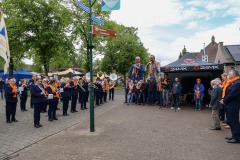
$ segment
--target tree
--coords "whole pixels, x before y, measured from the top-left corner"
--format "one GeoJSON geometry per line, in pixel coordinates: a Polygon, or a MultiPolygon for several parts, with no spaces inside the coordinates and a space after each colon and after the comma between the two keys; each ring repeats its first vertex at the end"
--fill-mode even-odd
{"type": "Polygon", "coordinates": [[[114,22],[108,22],[108,25],[113,29],[117,31],[117,38],[107,38],[107,41],[105,46],[103,47],[105,48],[104,53],[104,57],[102,63],[102,70],[108,73],[112,73],[115,69],[117,73],[120,73],[124,75],[129,71],[130,67],[134,62],[136,56],[140,56],[141,58],[141,63],[146,64],[148,60],[148,53],[140,39],[137,35],[137,28],[131,27],[126,27],[123,25],[119,25],[114,22]]]}
{"type": "MultiPolygon", "coordinates": [[[[71,30],[72,37],[74,41],[75,45],[77,45],[79,48],[80,53],[78,54],[84,54],[81,57],[84,63],[83,66],[88,72],[90,69],[90,60],[88,47],[89,41],[89,14],[88,14],[84,11],[82,9],[78,8],[76,4],[76,0],[65,0],[65,2],[68,7],[68,8],[72,13],[71,17],[72,21],[71,30]]],[[[107,21],[108,18],[109,20],[110,12],[101,12],[101,1],[96,1],[96,2],[93,7],[92,10],[93,15],[105,21],[107,21]]],[[[105,40],[104,37],[98,36],[93,35],[93,44],[95,48],[94,47],[94,52],[93,52],[95,55],[100,53],[102,49],[102,44],[105,40]]],[[[84,5],[89,6],[89,1],[87,0],[81,0],[81,1],[84,5]]],[[[94,22],[93,25],[99,25],[94,22]]]]}
{"type": "Polygon", "coordinates": [[[71,53],[73,53],[73,45],[70,38],[67,34],[71,21],[70,16],[71,15],[68,9],[67,9],[61,4],[62,0],[6,0],[4,4],[7,16],[6,23],[8,27],[11,55],[14,59],[18,58],[17,59],[28,56],[29,57],[34,57],[44,68],[45,74],[47,75],[50,66],[55,59],[63,55],[63,53],[68,53],[65,55],[71,57],[71,53]]]}
{"type": "Polygon", "coordinates": [[[182,51],[181,53],[180,51],[179,58],[179,59],[184,55],[188,52],[187,51],[185,47],[185,44],[184,47],[182,51]]]}

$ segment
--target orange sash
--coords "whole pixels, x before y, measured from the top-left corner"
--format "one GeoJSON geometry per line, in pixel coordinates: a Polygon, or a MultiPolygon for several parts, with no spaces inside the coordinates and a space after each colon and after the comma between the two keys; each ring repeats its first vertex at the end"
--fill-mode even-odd
{"type": "MultiPolygon", "coordinates": [[[[52,92],[57,92],[53,86],[51,85],[48,86],[51,88],[52,92]]],[[[57,93],[54,95],[52,96],[55,98],[59,98],[59,94],[57,93]]]]}
{"type": "Polygon", "coordinates": [[[240,79],[239,78],[238,76],[236,77],[235,77],[232,79],[226,82],[226,84],[223,89],[222,96],[222,98],[225,98],[226,94],[226,91],[229,86],[234,82],[240,79]]]}
{"type": "Polygon", "coordinates": [[[158,83],[158,91],[162,91],[162,84],[160,83],[158,83]]]}
{"type": "MultiPolygon", "coordinates": [[[[8,83],[12,89],[12,93],[13,92],[17,92],[17,90],[16,86],[11,84],[12,83],[8,83]]],[[[17,93],[13,94],[13,98],[16,98],[17,96],[17,94],[15,94],[17,93]]]]}
{"type": "Polygon", "coordinates": [[[77,82],[73,80],[74,86],[75,86],[74,89],[77,89],[77,86],[74,85],[77,85],[77,82]]]}
{"type": "Polygon", "coordinates": [[[165,77],[164,82],[164,84],[167,84],[167,79],[165,77]]]}
{"type": "Polygon", "coordinates": [[[227,80],[226,80],[222,82],[222,87],[224,88],[227,82],[227,80]]]}

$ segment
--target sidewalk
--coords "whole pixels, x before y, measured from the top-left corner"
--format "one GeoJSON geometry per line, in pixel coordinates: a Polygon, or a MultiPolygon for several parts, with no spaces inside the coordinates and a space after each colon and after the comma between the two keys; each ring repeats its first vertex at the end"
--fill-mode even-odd
{"type": "MultiPolygon", "coordinates": [[[[5,101],[0,99],[0,156],[0,160],[2,159],[6,160],[17,152],[38,142],[51,136],[75,126],[84,123],[86,120],[86,123],[89,123],[89,109],[85,111],[80,110],[80,104],[77,104],[77,110],[80,111],[76,113],[72,113],[71,114],[69,110],[69,116],[66,117],[62,116],[62,102],[58,105],[61,110],[57,112],[58,121],[50,122],[48,120],[47,113],[41,113],[41,123],[43,127],[38,129],[34,128],[33,121],[33,109],[30,109],[30,97],[28,97],[27,107],[28,111],[26,112],[21,112],[19,107],[20,103],[18,103],[16,118],[20,122],[15,123],[7,124],[5,114],[5,101]]],[[[102,106],[95,109],[95,116],[100,115],[116,107],[115,105],[110,105],[115,102],[110,101],[102,106]]],[[[89,108],[89,103],[87,103],[87,107],[89,108]]]]}
{"type": "MultiPolygon", "coordinates": [[[[118,101],[111,102],[111,107],[106,111],[102,112],[96,116],[96,132],[92,133],[89,132],[89,120],[81,121],[73,127],[67,130],[45,139],[33,145],[14,154],[14,160],[102,160],[237,160],[240,156],[240,144],[228,144],[223,137],[230,136],[230,130],[214,131],[208,129],[211,125],[212,120],[210,110],[196,111],[189,107],[185,107],[181,112],[175,112],[167,108],[159,110],[157,106],[144,106],[132,105],[128,106],[121,103],[124,96],[118,96],[118,101]]],[[[35,133],[32,131],[27,137],[35,133]]],[[[46,129],[39,132],[44,133],[46,129]]]]}

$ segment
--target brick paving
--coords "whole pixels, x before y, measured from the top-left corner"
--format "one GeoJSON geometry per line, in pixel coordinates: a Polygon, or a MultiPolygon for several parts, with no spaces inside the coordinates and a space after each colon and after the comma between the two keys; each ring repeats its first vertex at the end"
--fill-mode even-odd
{"type": "Polygon", "coordinates": [[[20,121],[18,124],[12,124],[9,126],[1,121],[0,141],[1,147],[0,152],[9,155],[15,160],[46,160],[114,160],[235,160],[240,158],[240,144],[228,144],[223,137],[230,136],[230,131],[226,129],[219,131],[212,131],[208,129],[211,125],[212,120],[210,110],[196,111],[189,107],[185,107],[179,112],[175,112],[166,107],[159,111],[158,106],[144,106],[132,105],[128,106],[122,103],[123,95],[117,95],[115,101],[96,109],[96,132],[92,133],[89,132],[89,111],[84,111],[79,113],[75,113],[68,117],[60,117],[58,122],[51,123],[47,121],[47,117],[43,117],[43,123],[44,127],[40,129],[33,128],[31,114],[27,113],[19,113],[17,117],[20,121]]]}
{"type": "MultiPolygon", "coordinates": [[[[80,104],[77,104],[77,110],[80,112],[74,113],[69,113],[70,115],[66,117],[62,116],[62,110],[57,111],[58,120],[53,122],[48,121],[47,113],[41,113],[41,123],[43,127],[38,129],[34,128],[33,121],[33,109],[30,108],[30,97],[28,97],[27,107],[28,111],[26,112],[21,112],[20,109],[19,102],[17,108],[16,119],[20,121],[16,123],[7,124],[5,117],[5,104],[4,100],[0,100],[0,155],[0,159],[9,159],[15,153],[40,141],[48,137],[77,125],[89,120],[89,109],[85,111],[80,110],[80,104]]],[[[99,115],[115,107],[111,105],[112,101],[101,106],[95,109],[95,115],[99,115]]],[[[62,103],[60,103],[59,106],[60,110],[62,107],[62,103]]],[[[89,102],[86,106],[89,108],[89,102]]]]}

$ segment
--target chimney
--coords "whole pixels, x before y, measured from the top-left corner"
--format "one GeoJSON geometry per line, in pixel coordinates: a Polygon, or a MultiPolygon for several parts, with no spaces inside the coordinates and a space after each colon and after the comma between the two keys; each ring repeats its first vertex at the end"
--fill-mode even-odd
{"type": "Polygon", "coordinates": [[[212,44],[216,43],[215,42],[215,37],[213,35],[211,39],[212,44]]]}

